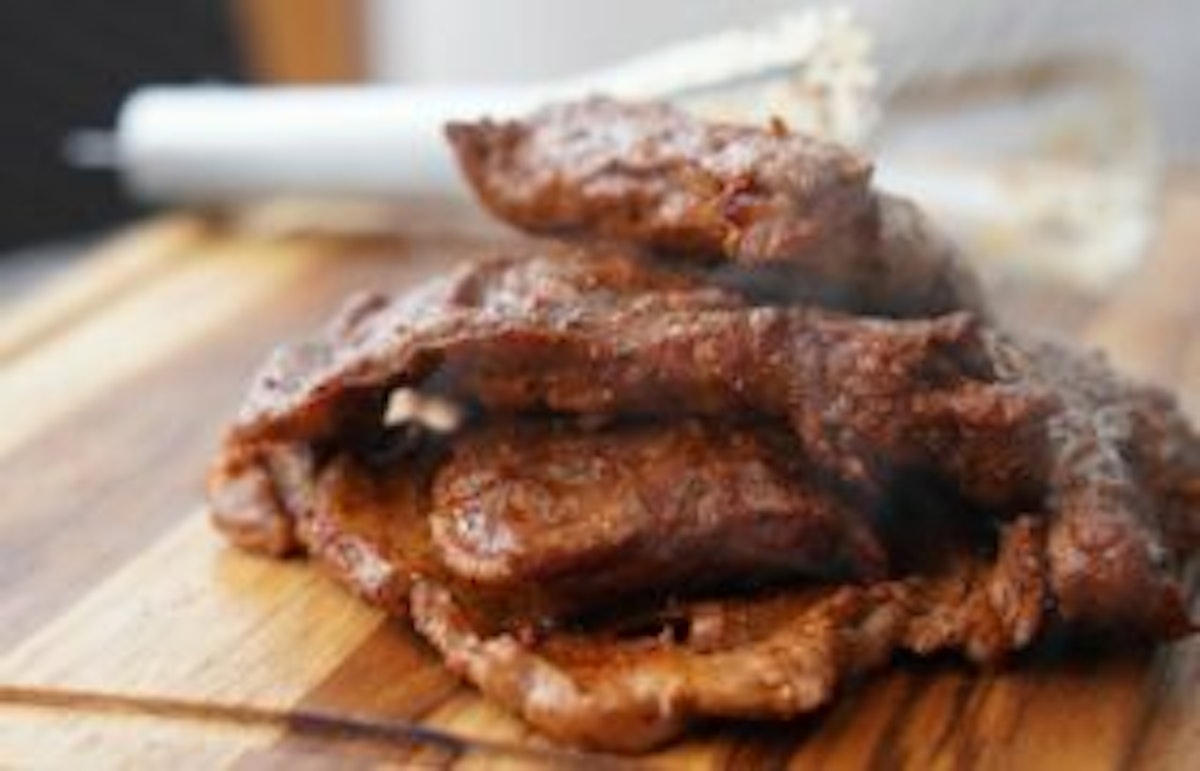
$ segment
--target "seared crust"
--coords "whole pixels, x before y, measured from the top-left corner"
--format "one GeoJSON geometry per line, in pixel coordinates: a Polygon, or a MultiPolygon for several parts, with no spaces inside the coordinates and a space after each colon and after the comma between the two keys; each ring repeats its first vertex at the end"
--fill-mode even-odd
{"type": "Polygon", "coordinates": [[[707,257],[726,256],[746,264],[789,259],[825,248],[872,215],[869,161],[845,149],[790,132],[729,125],[704,124],[665,104],[631,104],[598,98],[548,107],[524,121],[452,123],[445,130],[463,169],[482,201],[494,214],[529,231],[548,233],[580,231],[624,238],[677,252],[707,257]]]}
{"type": "MultiPolygon", "coordinates": [[[[578,291],[586,300],[562,289],[528,304],[500,302],[467,273],[417,293],[426,301],[376,296],[359,300],[322,337],[279,351],[259,377],[230,436],[238,443],[328,441],[379,422],[387,396],[393,389],[430,387],[498,414],[546,410],[572,415],[718,416],[743,413],[787,421],[808,458],[847,482],[869,486],[899,465],[932,466],[983,503],[1002,503],[1030,493],[1036,482],[1040,420],[1050,405],[1036,388],[1003,383],[985,354],[978,320],[961,313],[928,320],[897,321],[852,317],[811,308],[752,307],[734,295],[710,288],[578,291]],[[446,287],[473,286],[470,297],[446,287]]],[[[477,269],[503,287],[505,271],[487,264],[477,269]]],[[[585,274],[576,264],[559,277],[564,285],[574,271],[585,274]]],[[[552,273],[556,264],[547,262],[537,270],[552,273]]]]}
{"type": "Polygon", "coordinates": [[[1045,510],[1049,516],[1049,563],[1059,615],[1075,624],[1173,638],[1192,631],[1185,593],[1178,579],[1181,561],[1197,548],[1200,519],[1200,440],[1187,424],[1171,396],[1158,389],[1129,382],[1115,373],[1099,355],[1078,352],[1057,344],[1036,340],[1004,340],[994,337],[994,357],[1019,381],[1054,393],[1058,405],[1046,423],[1048,454],[1045,510]]]}
{"type": "Polygon", "coordinates": [[[705,601],[674,607],[638,635],[620,627],[576,633],[559,631],[533,638],[481,629],[447,589],[435,583],[417,582],[412,595],[414,626],[441,654],[449,667],[543,732],[562,741],[612,751],[644,751],[671,739],[698,717],[789,718],[825,705],[844,681],[885,664],[898,649],[927,654],[940,650],[958,650],[980,662],[992,662],[1027,644],[1040,628],[1045,591],[1039,524],[1024,518],[1006,529],[995,564],[966,557],[956,560],[944,575],[856,587],[800,588],[743,599],[705,601]]]}
{"type": "Polygon", "coordinates": [[[950,245],[910,202],[870,190],[871,164],[853,152],[779,129],[702,123],[664,104],[630,104],[599,98],[547,108],[522,121],[453,123],[446,130],[462,168],[481,202],[501,219],[533,233],[601,235],[626,239],[682,259],[715,267],[716,279],[783,301],[812,303],[845,311],[905,317],[931,316],[962,309],[988,315],[978,283],[950,245]]]}
{"type": "Polygon", "coordinates": [[[442,563],[456,577],[499,592],[518,593],[530,586],[552,587],[560,603],[584,609],[634,596],[668,596],[679,589],[784,577],[877,580],[887,575],[887,556],[867,517],[814,478],[806,462],[786,433],[767,427],[692,421],[611,426],[585,431],[573,425],[550,426],[526,421],[490,427],[459,438],[435,477],[429,514],[433,540],[442,563]]]}
{"type": "Polygon", "coordinates": [[[955,651],[987,665],[1031,644],[1045,625],[1169,640],[1195,631],[1180,574],[1200,543],[1200,439],[1167,393],[1119,378],[1100,358],[994,328],[971,273],[911,204],[869,190],[867,165],[846,152],[786,133],[696,123],[671,108],[595,101],[551,109],[523,122],[453,126],[450,133],[480,196],[501,215],[531,230],[636,241],[533,242],[398,296],[362,294],[316,338],[281,350],[261,372],[209,475],[214,522],[238,545],[277,556],[303,552],[367,601],[397,615],[407,614],[453,670],[548,734],[568,742],[621,751],[646,750],[705,717],[785,718],[820,707],[848,679],[886,663],[895,651],[955,651]],[[421,422],[420,404],[440,404],[443,419],[421,422]]]}

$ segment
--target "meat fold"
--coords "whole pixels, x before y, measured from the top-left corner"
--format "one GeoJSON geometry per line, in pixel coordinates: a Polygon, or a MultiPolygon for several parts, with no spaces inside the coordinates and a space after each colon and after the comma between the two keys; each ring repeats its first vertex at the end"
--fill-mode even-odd
{"type": "MultiPolygon", "coordinates": [[[[626,294],[606,289],[582,301],[563,291],[566,303],[545,295],[534,303],[506,305],[467,275],[420,293],[422,300],[362,297],[320,338],[281,350],[257,379],[232,433],[234,442],[321,442],[378,425],[388,393],[398,388],[430,389],[493,413],[551,412],[568,415],[712,416],[742,414],[786,421],[807,458],[848,483],[879,487],[895,472],[911,465],[934,467],[983,503],[1002,503],[1030,493],[1037,473],[1040,419],[1050,405],[1034,387],[1012,387],[997,377],[983,347],[979,321],[962,313],[926,320],[897,321],[852,317],[812,308],[751,306],[729,293],[709,288],[665,290],[626,294]],[[446,285],[472,287],[473,294],[445,290],[446,285]]],[[[503,285],[504,270],[484,267],[490,286],[503,285]]]]}
{"type": "Polygon", "coordinates": [[[1200,544],[1200,439],[1169,394],[1118,376],[1100,357],[995,326],[972,273],[911,203],[870,188],[870,165],[853,153],[786,131],[701,123],[670,107],[595,99],[546,109],[522,121],[457,123],[447,130],[465,173],[484,204],[516,227],[565,239],[527,241],[399,295],[362,293],[312,339],[280,349],[259,374],[208,475],[214,523],[241,547],[276,556],[303,554],[370,604],[408,618],[453,670],[552,738],[607,750],[644,751],[706,718],[785,718],[818,709],[844,684],[904,653],[952,652],[988,666],[1031,644],[1048,627],[1167,640],[1195,632],[1181,575],[1200,544]],[[422,404],[444,407],[437,421],[421,412],[422,404]]]}
{"type": "Polygon", "coordinates": [[[788,436],[771,430],[686,423],[604,427],[582,431],[536,423],[470,429],[448,453],[416,453],[379,467],[345,452],[330,460],[311,482],[311,505],[294,520],[295,539],[318,564],[364,599],[393,613],[404,614],[410,585],[418,575],[443,581],[478,613],[511,627],[540,626],[590,611],[606,602],[645,604],[719,585],[747,585],[786,578],[869,581],[886,575],[886,555],[865,516],[809,477],[788,436]]]}
{"type": "Polygon", "coordinates": [[[254,444],[228,441],[209,470],[207,483],[209,510],[214,523],[232,542],[245,549],[279,557],[291,555],[302,551],[302,545],[296,531],[296,521],[312,511],[315,468],[311,450],[305,444],[254,444]]]}
{"type": "Polygon", "coordinates": [[[987,314],[975,276],[961,264],[955,250],[911,203],[870,189],[871,164],[851,151],[787,131],[779,123],[767,128],[705,123],[667,105],[627,103],[597,98],[547,108],[521,121],[453,123],[446,130],[464,173],[482,203],[500,218],[531,233],[617,237],[690,261],[720,266],[719,279],[758,289],[782,301],[815,303],[842,310],[898,316],[929,316],[960,309],[987,314]]]}
{"type": "Polygon", "coordinates": [[[412,459],[401,468],[385,473],[372,468],[347,453],[331,459],[315,481],[314,506],[308,514],[297,520],[298,537],[311,558],[329,574],[364,600],[395,615],[405,615],[412,582],[417,575],[438,576],[443,573],[432,552],[427,515],[432,461],[426,457],[412,459]]]}
{"type": "Polygon", "coordinates": [[[900,649],[926,655],[941,650],[961,651],[977,661],[992,662],[1027,644],[1040,629],[1046,592],[1039,522],[1025,517],[1004,528],[999,555],[992,561],[961,553],[942,574],[859,586],[802,587],[738,598],[701,601],[675,606],[631,629],[628,624],[583,631],[560,630],[534,637],[482,628],[445,587],[424,580],[414,585],[411,603],[414,624],[452,669],[541,731],[563,742],[612,751],[643,751],[666,742],[699,718],[788,718],[825,705],[845,681],[884,664],[900,649]]]}
{"type": "MultiPolygon", "coordinates": [[[[983,519],[1024,511],[1046,516],[1055,613],[1070,623],[1118,628],[1152,637],[1174,638],[1193,629],[1178,576],[1184,560],[1196,547],[1200,443],[1167,394],[1123,381],[1097,359],[982,325],[966,315],[907,321],[856,318],[809,308],[755,307],[729,292],[696,285],[695,280],[643,265],[619,250],[603,258],[575,253],[573,247],[549,259],[484,263],[406,298],[367,297],[351,307],[321,338],[283,352],[261,376],[213,477],[212,497],[218,522],[241,544],[278,553],[298,548],[289,522],[312,507],[305,469],[322,448],[368,447],[391,435],[381,422],[388,393],[398,388],[428,389],[469,403],[493,418],[666,421],[746,419],[772,425],[793,445],[808,474],[860,496],[854,504],[867,514],[894,493],[897,482],[917,473],[943,480],[983,519]]],[[[442,558],[477,585],[491,567],[444,534],[452,532],[439,514],[442,558]]],[[[507,456],[537,458],[538,441],[507,450],[501,441],[472,454],[470,438],[457,437],[458,459],[474,457],[476,469],[507,456]]],[[[603,435],[582,431],[547,441],[546,446],[579,444],[599,459],[611,446],[603,435]]],[[[570,600],[566,581],[552,593],[556,601],[580,603],[587,590],[570,600]]],[[[532,563],[550,571],[551,554],[540,551],[532,563]]],[[[539,574],[518,570],[508,575],[514,585],[539,574]]],[[[571,557],[587,565],[585,549],[571,557]]],[[[438,501],[450,501],[447,482],[438,501]]]]}

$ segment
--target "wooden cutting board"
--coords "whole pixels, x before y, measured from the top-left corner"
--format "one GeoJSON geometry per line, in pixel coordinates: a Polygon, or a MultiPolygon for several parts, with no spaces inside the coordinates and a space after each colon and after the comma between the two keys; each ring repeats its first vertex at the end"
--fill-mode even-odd
{"type": "MultiPolygon", "coordinates": [[[[403,285],[479,250],[479,243],[460,234],[387,239],[256,236],[198,216],[173,216],[133,228],[64,278],[0,316],[0,688],[0,767],[318,768],[376,765],[482,767],[601,763],[557,750],[449,676],[406,627],[368,609],[301,562],[281,563],[246,556],[225,546],[206,523],[200,492],[204,467],[252,372],[274,342],[310,331],[354,287],[403,285]]],[[[638,762],[667,767],[936,768],[1200,768],[1200,639],[1164,648],[1079,651],[1047,646],[1004,671],[978,672],[953,659],[908,662],[852,691],[826,712],[784,725],[712,727],[695,732],[688,741],[638,762]]],[[[1176,386],[1195,415],[1200,393],[1200,185],[1179,183],[1168,198],[1164,234],[1150,261],[1107,299],[1019,287],[1003,291],[1003,311],[1014,323],[1050,327],[1108,349],[1123,368],[1176,386]]]]}

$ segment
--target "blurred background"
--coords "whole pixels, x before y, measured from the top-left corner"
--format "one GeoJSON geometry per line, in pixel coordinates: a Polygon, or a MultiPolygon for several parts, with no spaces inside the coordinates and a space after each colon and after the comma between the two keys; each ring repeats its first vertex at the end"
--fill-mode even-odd
{"type": "MultiPolygon", "coordinates": [[[[556,0],[187,0],[5,0],[0,7],[0,178],[6,183],[0,210],[0,292],[13,294],[76,251],[81,239],[143,212],[122,194],[111,173],[72,170],[62,161],[62,139],[74,128],[111,126],[124,95],[145,83],[244,82],[281,83],[365,82],[470,83],[537,80],[575,73],[705,32],[752,23],[808,5],[794,0],[609,0],[603,3],[569,3],[556,0]]],[[[843,0],[873,34],[885,115],[891,102],[946,73],[1057,57],[1098,54],[1121,62],[1137,77],[1151,116],[1161,155],[1172,167],[1193,164],[1200,155],[1200,99],[1195,98],[1195,30],[1200,29],[1200,2],[1179,0],[1012,3],[993,0],[953,3],[930,0],[843,0]]]]}

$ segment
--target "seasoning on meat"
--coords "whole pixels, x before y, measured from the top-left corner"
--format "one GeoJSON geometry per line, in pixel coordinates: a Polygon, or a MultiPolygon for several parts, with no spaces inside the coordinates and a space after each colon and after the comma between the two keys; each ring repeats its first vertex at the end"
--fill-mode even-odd
{"type": "Polygon", "coordinates": [[[533,233],[619,237],[696,262],[734,264],[727,278],[795,301],[814,302],[841,310],[918,317],[956,310],[986,311],[976,279],[959,261],[953,248],[911,203],[870,189],[871,164],[849,150],[774,128],[700,123],[664,104],[630,104],[599,98],[549,107],[522,121],[455,123],[446,129],[464,172],[481,202],[500,218],[533,233]]]}
{"type": "Polygon", "coordinates": [[[811,711],[825,704],[845,680],[883,665],[897,649],[929,654],[940,650],[959,650],[981,662],[992,662],[1027,644],[1041,626],[1045,579],[1041,565],[1039,525],[1032,520],[1021,520],[1005,529],[999,557],[992,563],[963,556],[942,575],[855,586],[801,587],[744,598],[700,601],[672,607],[633,630],[619,625],[581,632],[563,631],[532,639],[478,628],[449,591],[433,582],[419,582],[412,593],[413,624],[445,658],[448,666],[477,685],[484,693],[549,735],[571,743],[619,751],[644,751],[674,737],[690,722],[701,717],[780,719],[811,711]]]}
{"type": "Polygon", "coordinates": [[[540,730],[564,742],[617,751],[645,751],[706,718],[783,719],[821,707],[848,681],[887,664],[895,653],[953,652],[987,665],[1035,643],[1045,628],[1169,641],[1196,631],[1181,576],[1200,545],[1200,439],[1168,393],[1120,378],[1101,358],[1000,328],[990,319],[975,279],[912,204],[870,189],[868,165],[851,153],[782,131],[702,124],[669,107],[595,100],[548,109],[525,121],[456,125],[450,137],[485,205],[521,228],[574,240],[530,240],[398,295],[360,294],[315,338],[280,350],[261,371],[209,474],[214,523],[241,547],[273,555],[304,554],[369,603],[410,620],[451,669],[540,730]]]}
{"type": "MultiPolygon", "coordinates": [[[[618,295],[609,288],[582,302],[567,292],[564,304],[544,297],[532,308],[499,305],[479,287],[477,308],[454,303],[413,305],[405,299],[374,298],[371,315],[351,310],[354,322],[337,321],[325,337],[281,350],[259,377],[233,430],[240,441],[324,440],[380,422],[379,414],[391,388],[420,388],[432,380],[442,395],[469,400],[494,413],[548,410],[564,414],[719,415],[745,411],[789,423],[809,458],[850,482],[867,483],[899,466],[932,464],[978,497],[992,501],[1028,491],[1037,468],[1036,428],[1049,404],[1036,389],[1002,383],[988,360],[979,324],[967,315],[900,321],[859,318],[802,307],[753,307],[729,294],[706,288],[618,295]]],[[[504,285],[504,273],[487,264],[478,269],[504,285]]]]}

